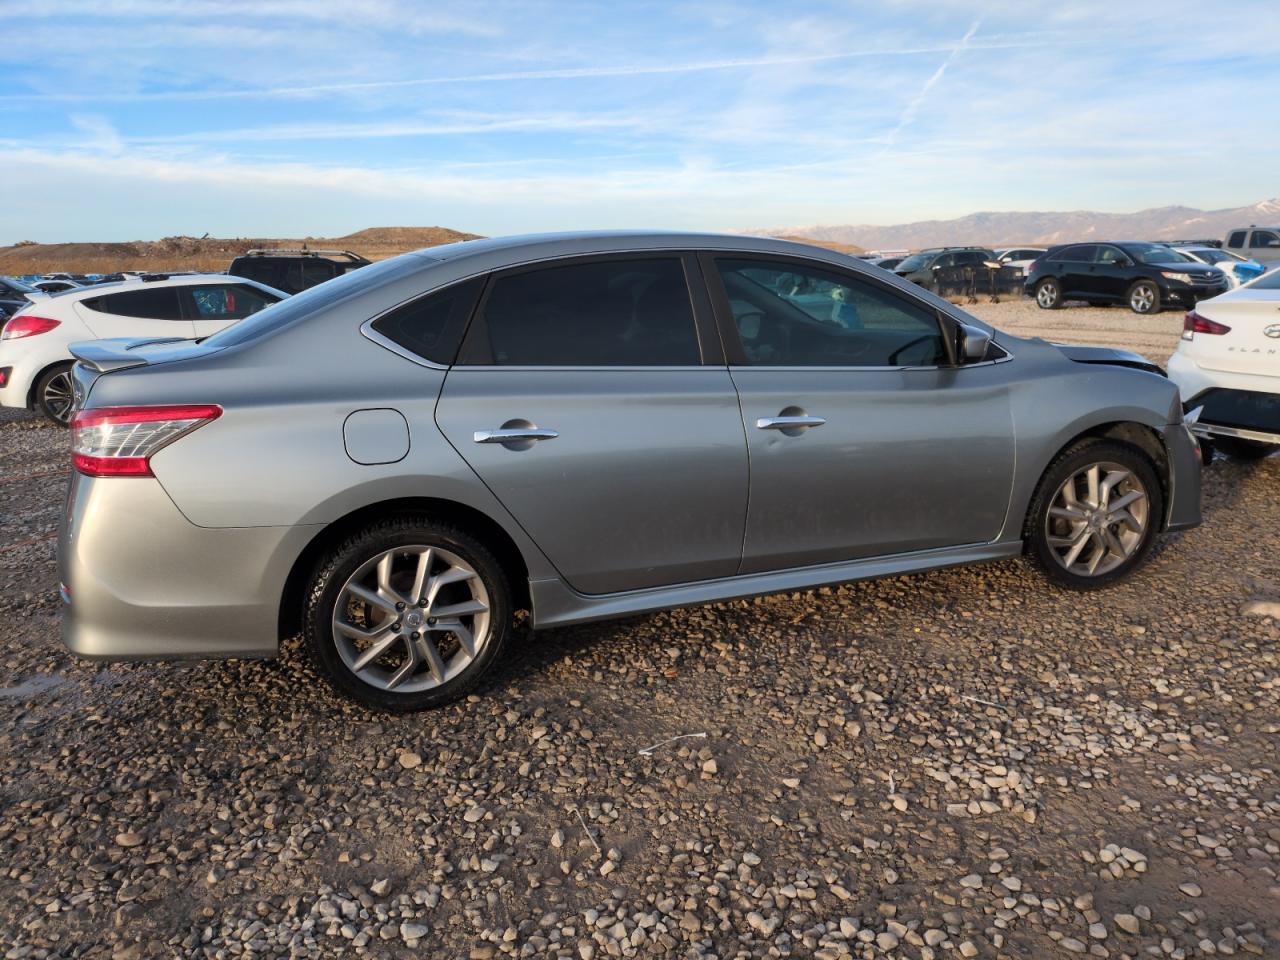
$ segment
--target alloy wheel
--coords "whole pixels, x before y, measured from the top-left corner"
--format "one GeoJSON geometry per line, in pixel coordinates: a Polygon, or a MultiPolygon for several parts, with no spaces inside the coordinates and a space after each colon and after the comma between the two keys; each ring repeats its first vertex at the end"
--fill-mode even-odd
{"type": "Polygon", "coordinates": [[[1135,286],[1130,295],[1130,306],[1135,312],[1142,313],[1150,312],[1156,302],[1156,290],[1151,284],[1143,283],[1135,286]]]}
{"type": "Polygon", "coordinates": [[[482,651],[490,638],[490,597],[476,568],[456,554],[439,547],[422,545],[399,547],[380,553],[361,565],[348,579],[339,593],[332,619],[333,641],[345,666],[363,682],[390,693],[415,693],[438,687],[462,673],[482,651]]]}
{"type": "Polygon", "coordinates": [[[1051,308],[1056,305],[1058,297],[1058,290],[1053,284],[1045,283],[1040,285],[1036,292],[1036,298],[1038,305],[1044,308],[1051,308]]]}
{"type": "Polygon", "coordinates": [[[1080,576],[1093,577],[1108,573],[1124,563],[1139,550],[1145,538],[1150,517],[1150,503],[1146,489],[1134,472],[1118,463],[1108,461],[1084,465],[1062,483],[1050,504],[1045,520],[1047,541],[1053,557],[1064,570],[1080,576]]]}
{"type": "Polygon", "coordinates": [[[70,422],[74,400],[72,380],[69,372],[64,370],[55,374],[45,383],[41,398],[47,411],[60,422],[65,424],[70,422]]]}

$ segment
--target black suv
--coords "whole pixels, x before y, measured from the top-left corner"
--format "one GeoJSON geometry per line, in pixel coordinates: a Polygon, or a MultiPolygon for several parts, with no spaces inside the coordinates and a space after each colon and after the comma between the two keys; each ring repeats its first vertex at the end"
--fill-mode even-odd
{"type": "Polygon", "coordinates": [[[907,257],[892,269],[895,274],[928,289],[934,289],[937,272],[945,268],[971,266],[980,267],[987,262],[994,262],[996,258],[992,250],[979,247],[944,247],[927,249],[907,257]]]}
{"type": "Polygon", "coordinates": [[[349,251],[312,250],[303,249],[255,249],[235,258],[228,270],[229,274],[254,280],[290,294],[295,294],[370,263],[366,258],[349,251]]]}
{"type": "Polygon", "coordinates": [[[1223,293],[1228,289],[1228,280],[1221,270],[1201,263],[1161,243],[1139,242],[1101,242],[1056,246],[1034,262],[1026,273],[1025,289],[1043,309],[1057,309],[1067,300],[1083,300],[1096,307],[1124,301],[1137,314],[1152,314],[1169,305],[1189,309],[1198,301],[1223,293]]]}

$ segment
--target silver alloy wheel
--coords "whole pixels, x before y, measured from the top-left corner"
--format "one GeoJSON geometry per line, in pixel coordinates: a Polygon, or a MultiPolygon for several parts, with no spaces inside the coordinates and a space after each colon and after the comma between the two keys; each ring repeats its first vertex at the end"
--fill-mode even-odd
{"type": "Polygon", "coordinates": [[[1056,305],[1058,297],[1058,291],[1055,285],[1048,283],[1043,283],[1037,288],[1036,295],[1037,304],[1043,308],[1051,308],[1056,305]]]}
{"type": "Polygon", "coordinates": [[[1139,283],[1132,289],[1130,296],[1130,306],[1136,313],[1148,313],[1154,305],[1156,298],[1156,291],[1153,285],[1149,283],[1139,283]]]}
{"type": "Polygon", "coordinates": [[[454,553],[436,546],[401,546],[379,554],[361,565],[341,587],[332,619],[333,639],[343,663],[362,681],[381,690],[399,693],[415,693],[437,687],[461,674],[483,650],[490,637],[490,599],[483,580],[474,567],[454,553]]]}
{"type": "Polygon", "coordinates": [[[59,372],[48,380],[44,387],[41,399],[46,409],[61,423],[68,423],[71,417],[74,400],[73,388],[70,373],[64,370],[59,372]]]}
{"type": "Polygon", "coordinates": [[[1099,576],[1114,570],[1132,556],[1142,544],[1149,520],[1150,504],[1146,489],[1134,472],[1118,463],[1107,461],[1086,465],[1075,472],[1060,486],[1051,503],[1045,521],[1047,542],[1056,561],[1068,572],[1081,576],[1099,576]]]}

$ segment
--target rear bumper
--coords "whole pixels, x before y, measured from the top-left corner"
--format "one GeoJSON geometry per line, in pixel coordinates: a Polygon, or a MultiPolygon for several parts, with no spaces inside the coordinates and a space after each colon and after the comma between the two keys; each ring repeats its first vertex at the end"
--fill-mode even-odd
{"type": "Polygon", "coordinates": [[[191,524],[178,510],[156,480],[147,478],[88,478],[74,473],[59,537],[59,570],[62,586],[62,639],[71,652],[90,659],[171,659],[274,656],[278,645],[279,606],[287,574],[316,528],[291,527],[202,528],[191,524]]]}
{"type": "Polygon", "coordinates": [[[1280,441],[1280,420],[1280,377],[1205,371],[1180,351],[1174,353],[1169,362],[1169,376],[1179,387],[1184,410],[1188,412],[1199,409],[1197,421],[1192,426],[1193,432],[1201,436],[1229,436],[1268,442],[1280,441]]]}

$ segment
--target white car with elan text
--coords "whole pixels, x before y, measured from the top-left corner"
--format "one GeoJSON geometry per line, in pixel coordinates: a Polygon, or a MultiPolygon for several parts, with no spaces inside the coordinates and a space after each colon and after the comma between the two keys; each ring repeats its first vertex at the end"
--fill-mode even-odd
{"type": "Polygon", "coordinates": [[[1179,387],[1188,421],[1202,442],[1231,456],[1249,459],[1265,457],[1280,447],[1280,271],[1272,271],[1246,285],[1201,302],[1185,315],[1183,336],[1168,365],[1168,375],[1179,387]]]}

